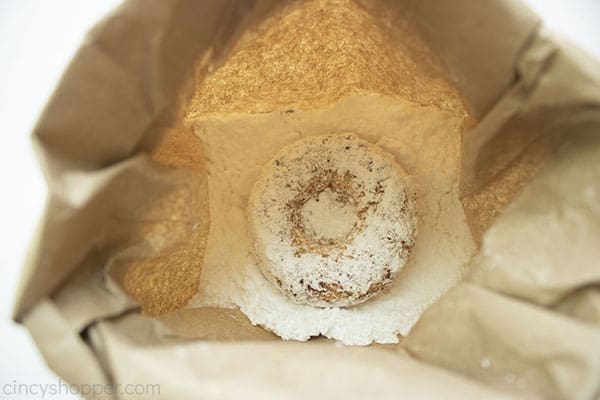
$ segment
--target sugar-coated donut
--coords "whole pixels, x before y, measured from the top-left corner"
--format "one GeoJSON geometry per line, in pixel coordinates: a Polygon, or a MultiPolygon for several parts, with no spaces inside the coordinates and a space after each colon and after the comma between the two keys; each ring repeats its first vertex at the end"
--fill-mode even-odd
{"type": "Polygon", "coordinates": [[[406,174],[393,158],[378,147],[352,134],[306,137],[282,149],[262,170],[252,189],[248,203],[248,228],[253,237],[258,264],[264,276],[295,302],[319,307],[350,306],[366,301],[389,285],[406,263],[414,245],[417,228],[417,220],[413,193],[409,186],[406,174]]]}

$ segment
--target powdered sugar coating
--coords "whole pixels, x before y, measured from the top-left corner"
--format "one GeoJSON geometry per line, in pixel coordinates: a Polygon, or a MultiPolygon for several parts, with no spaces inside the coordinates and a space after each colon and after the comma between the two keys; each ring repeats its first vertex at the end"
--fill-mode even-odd
{"type": "Polygon", "coordinates": [[[407,261],[415,242],[417,220],[413,197],[408,185],[405,173],[392,157],[376,146],[351,134],[307,137],[283,148],[263,169],[251,192],[247,209],[249,230],[254,239],[256,253],[262,273],[295,303],[324,307],[356,305],[372,297],[390,284],[407,261]]]}
{"type": "Polygon", "coordinates": [[[194,120],[195,133],[201,138],[206,156],[209,185],[210,229],[198,293],[188,304],[189,308],[219,307],[238,308],[255,324],[262,326],[286,340],[305,340],[320,335],[337,340],[347,345],[367,345],[371,343],[398,343],[400,335],[406,335],[425,310],[460,279],[476,249],[459,198],[459,188],[462,118],[433,107],[425,107],[378,95],[349,97],[327,108],[315,110],[261,114],[234,114],[194,120]],[[351,307],[317,307],[295,303],[267,280],[259,268],[247,222],[248,199],[262,169],[283,148],[305,137],[351,132],[391,155],[409,175],[411,189],[415,188],[419,230],[415,246],[407,264],[390,287],[368,301],[351,307]]]}

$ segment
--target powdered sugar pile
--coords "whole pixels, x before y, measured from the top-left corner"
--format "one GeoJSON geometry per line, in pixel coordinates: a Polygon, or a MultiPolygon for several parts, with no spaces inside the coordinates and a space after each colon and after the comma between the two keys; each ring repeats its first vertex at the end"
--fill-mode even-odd
{"type": "Polygon", "coordinates": [[[312,336],[321,335],[337,339],[346,344],[365,345],[372,342],[396,343],[399,335],[406,334],[424,310],[457,281],[475,249],[458,196],[458,188],[462,117],[433,107],[424,107],[405,101],[375,95],[351,97],[320,110],[255,114],[233,114],[193,120],[194,128],[203,141],[208,163],[211,224],[199,291],[188,307],[239,307],[254,324],[262,325],[285,339],[306,340],[312,336]],[[419,232],[413,252],[403,272],[386,291],[360,305],[346,308],[320,308],[295,303],[286,297],[265,278],[259,269],[246,223],[248,197],[263,165],[270,161],[279,150],[303,137],[314,135],[342,134],[348,132],[377,145],[393,156],[410,175],[417,194],[416,204],[419,217],[419,232]]]}

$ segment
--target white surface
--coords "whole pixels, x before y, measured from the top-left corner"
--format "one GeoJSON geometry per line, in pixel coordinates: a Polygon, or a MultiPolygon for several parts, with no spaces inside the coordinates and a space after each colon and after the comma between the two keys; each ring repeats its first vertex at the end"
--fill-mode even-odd
{"type": "MultiPolygon", "coordinates": [[[[120,2],[119,0],[1,0],[0,6],[0,113],[4,153],[0,156],[0,177],[3,187],[0,208],[0,242],[2,246],[0,253],[0,265],[4,272],[0,284],[0,399],[7,398],[23,399],[28,398],[39,399],[43,396],[7,396],[2,393],[2,384],[13,382],[31,384],[57,383],[57,378],[46,367],[25,330],[13,324],[9,319],[19,272],[29,240],[42,211],[45,195],[44,183],[30,145],[29,134],[46,101],[89,27],[104,14],[120,2]]],[[[543,17],[550,28],[563,34],[600,58],[600,0],[526,0],[543,17]]]]}
{"type": "Polygon", "coordinates": [[[543,18],[546,26],[570,40],[593,55],[600,60],[600,0],[525,0],[524,2],[528,5],[543,18]]]}
{"type": "MultiPolygon", "coordinates": [[[[25,329],[12,323],[9,319],[19,274],[29,240],[41,215],[45,199],[45,185],[30,145],[30,132],[65,67],[77,49],[87,30],[104,14],[118,4],[120,0],[99,0],[89,1],[67,0],[1,0],[0,5],[0,112],[3,144],[0,165],[2,192],[0,207],[0,242],[2,246],[0,253],[0,264],[3,274],[0,284],[0,399],[42,399],[42,395],[7,395],[2,388],[6,384],[58,384],[58,378],[48,370],[25,329]]],[[[62,395],[45,398],[75,399],[79,397],[62,395]]]]}

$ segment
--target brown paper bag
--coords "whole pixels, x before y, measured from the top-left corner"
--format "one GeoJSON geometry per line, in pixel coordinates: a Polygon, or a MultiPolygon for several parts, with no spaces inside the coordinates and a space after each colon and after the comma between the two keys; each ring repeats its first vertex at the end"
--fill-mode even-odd
{"type": "Polygon", "coordinates": [[[35,129],[34,142],[48,179],[49,199],[23,274],[14,317],[26,325],[51,368],[90,398],[332,398],[342,397],[417,398],[597,398],[600,394],[600,299],[599,291],[600,225],[600,69],[595,61],[544,32],[537,17],[514,0],[484,2],[469,0],[447,3],[407,0],[404,5],[447,66],[479,123],[464,135],[461,196],[472,231],[482,245],[466,282],[453,289],[429,310],[399,346],[344,347],[319,339],[304,343],[287,343],[251,324],[238,311],[218,309],[179,310],[156,319],[140,316],[137,305],[121,291],[119,263],[153,254],[153,245],[138,241],[147,216],[184,236],[194,215],[184,214],[175,223],[152,205],[178,191],[202,185],[200,178],[187,168],[166,168],[147,154],[147,147],[171,127],[194,60],[209,51],[220,53],[247,22],[269,9],[273,2],[164,0],[154,2],[129,0],[93,29],[71,64],[35,129]],[[110,391],[90,384],[112,384],[110,391]],[[135,393],[131,384],[140,384],[141,393],[135,393]]]}

